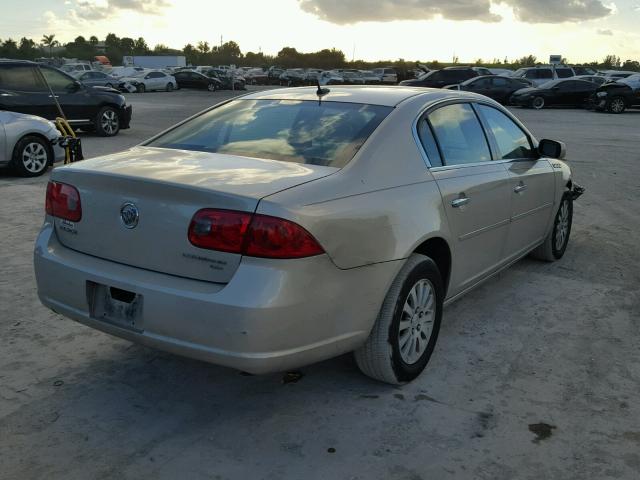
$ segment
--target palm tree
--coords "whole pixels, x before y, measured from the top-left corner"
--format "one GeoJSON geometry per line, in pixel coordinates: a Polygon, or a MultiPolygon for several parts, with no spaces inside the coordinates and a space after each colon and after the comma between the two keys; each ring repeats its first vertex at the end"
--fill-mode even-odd
{"type": "Polygon", "coordinates": [[[52,57],[52,48],[58,45],[59,45],[59,43],[55,38],[55,34],[50,34],[52,35],[43,35],[41,42],[41,43],[49,48],[50,57],[52,57]]]}

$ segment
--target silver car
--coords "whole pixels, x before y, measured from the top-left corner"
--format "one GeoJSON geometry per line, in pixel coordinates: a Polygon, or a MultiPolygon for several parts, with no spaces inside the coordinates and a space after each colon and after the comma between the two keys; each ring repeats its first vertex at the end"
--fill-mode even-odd
{"type": "Polygon", "coordinates": [[[538,141],[509,111],[487,97],[465,92],[406,87],[334,87],[318,90],[313,87],[256,92],[218,105],[125,152],[54,169],[48,186],[46,218],[35,247],[35,267],[39,296],[43,304],[57,312],[92,327],[149,346],[254,373],[286,370],[353,351],[361,371],[372,377],[392,384],[410,381],[422,372],[434,350],[444,306],[530,252],[547,262],[561,258],[566,249],[572,222],[572,200],[577,195],[560,141],[538,141]]]}
{"type": "Polygon", "coordinates": [[[51,164],[64,160],[64,150],[56,143],[60,135],[53,122],[36,116],[0,110],[0,167],[12,167],[19,175],[32,177],[43,174],[51,164]]]}
{"type": "Polygon", "coordinates": [[[99,86],[111,88],[117,88],[121,81],[121,80],[113,76],[100,71],[76,71],[71,73],[72,76],[85,85],[90,86],[99,86]]]}

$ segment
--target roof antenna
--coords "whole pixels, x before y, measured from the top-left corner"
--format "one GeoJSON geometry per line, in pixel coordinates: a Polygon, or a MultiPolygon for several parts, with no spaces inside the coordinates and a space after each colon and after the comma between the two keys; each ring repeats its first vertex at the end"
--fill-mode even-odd
{"type": "Polygon", "coordinates": [[[329,93],[330,93],[330,89],[326,88],[322,88],[321,86],[319,77],[315,80],[317,80],[317,89],[316,93],[318,97],[318,104],[321,105],[321,101],[323,96],[329,93]]]}

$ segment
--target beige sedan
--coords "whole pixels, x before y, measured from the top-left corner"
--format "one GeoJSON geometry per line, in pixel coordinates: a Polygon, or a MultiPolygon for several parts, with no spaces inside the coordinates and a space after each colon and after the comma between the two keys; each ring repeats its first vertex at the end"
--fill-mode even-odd
{"type": "Polygon", "coordinates": [[[529,253],[549,262],[561,258],[567,248],[572,218],[572,201],[582,192],[573,183],[561,142],[538,140],[507,110],[488,98],[465,92],[403,87],[329,87],[272,90],[254,93],[220,104],[127,151],[54,169],[47,191],[47,215],[35,248],[35,267],[40,301],[55,311],[94,328],[150,346],[254,373],[291,369],[353,351],[363,373],[390,384],[411,381],[425,368],[434,350],[445,305],[529,253]]]}

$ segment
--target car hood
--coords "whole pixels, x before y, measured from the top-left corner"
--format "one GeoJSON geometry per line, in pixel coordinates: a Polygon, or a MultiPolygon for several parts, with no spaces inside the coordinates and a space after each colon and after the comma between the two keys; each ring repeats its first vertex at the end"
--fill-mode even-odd
{"type": "Polygon", "coordinates": [[[39,123],[51,128],[55,128],[52,123],[52,122],[44,118],[34,115],[19,113],[6,110],[1,110],[4,114],[8,120],[14,120],[31,121],[39,123]]]}

